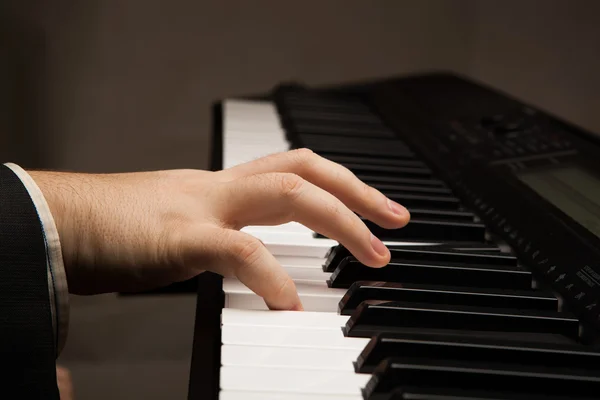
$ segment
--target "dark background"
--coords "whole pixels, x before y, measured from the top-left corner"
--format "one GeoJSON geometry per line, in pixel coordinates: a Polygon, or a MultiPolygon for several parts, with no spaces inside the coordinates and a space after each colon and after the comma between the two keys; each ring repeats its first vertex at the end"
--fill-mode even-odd
{"type": "MultiPolygon", "coordinates": [[[[544,0],[369,1],[323,0],[298,1],[98,0],[3,0],[0,5],[0,162],[13,161],[25,167],[101,172],[175,168],[208,168],[211,101],[240,94],[267,92],[280,81],[297,80],[312,85],[327,84],[428,70],[457,71],[497,87],[590,130],[600,133],[600,2],[544,0]]],[[[70,337],[59,361],[72,369],[78,399],[168,398],[181,399],[186,397],[194,314],[194,295],[123,297],[105,296],[72,298],[70,337]]]]}

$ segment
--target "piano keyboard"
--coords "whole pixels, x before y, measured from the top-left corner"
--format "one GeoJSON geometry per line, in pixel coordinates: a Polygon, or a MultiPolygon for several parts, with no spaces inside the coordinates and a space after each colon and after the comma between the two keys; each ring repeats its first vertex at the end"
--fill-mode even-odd
{"type": "Polygon", "coordinates": [[[226,168],[293,147],[305,147],[352,170],[360,178],[408,208],[413,218],[406,228],[386,231],[365,220],[370,229],[391,248],[391,263],[380,270],[363,266],[341,245],[295,222],[273,227],[248,226],[242,230],[262,240],[295,281],[305,312],[269,311],[263,300],[234,278],[222,279],[223,299],[218,355],[220,361],[216,391],[209,397],[224,400],[308,400],[411,399],[452,400],[583,399],[596,397],[600,390],[600,355],[589,343],[590,337],[582,323],[566,308],[562,299],[526,269],[508,245],[487,230],[485,224],[456,196],[443,180],[362,102],[348,96],[335,100],[299,90],[277,94],[276,102],[230,99],[222,103],[222,167],[226,168]]]}

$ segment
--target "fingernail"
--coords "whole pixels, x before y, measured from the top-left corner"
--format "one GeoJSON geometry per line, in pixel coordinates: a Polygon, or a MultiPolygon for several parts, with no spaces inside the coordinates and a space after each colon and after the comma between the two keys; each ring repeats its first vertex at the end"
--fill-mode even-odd
{"type": "Polygon", "coordinates": [[[408,212],[406,208],[399,204],[389,199],[388,200],[388,206],[390,209],[394,214],[403,216],[407,214],[408,212]]]}
{"type": "Polygon", "coordinates": [[[371,242],[373,250],[378,254],[382,256],[387,256],[388,252],[388,250],[386,246],[377,238],[372,234],[371,235],[371,242]]]}

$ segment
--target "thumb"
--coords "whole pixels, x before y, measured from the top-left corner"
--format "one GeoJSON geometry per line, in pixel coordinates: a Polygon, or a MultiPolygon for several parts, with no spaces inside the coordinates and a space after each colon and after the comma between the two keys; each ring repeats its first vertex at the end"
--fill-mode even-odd
{"type": "Polygon", "coordinates": [[[196,238],[188,236],[188,242],[185,246],[186,261],[226,277],[235,276],[252,291],[263,298],[270,309],[287,310],[303,310],[294,282],[275,258],[259,240],[244,232],[214,226],[209,228],[205,226],[200,235],[192,235],[196,238]],[[201,260],[205,265],[196,264],[201,260]]]}

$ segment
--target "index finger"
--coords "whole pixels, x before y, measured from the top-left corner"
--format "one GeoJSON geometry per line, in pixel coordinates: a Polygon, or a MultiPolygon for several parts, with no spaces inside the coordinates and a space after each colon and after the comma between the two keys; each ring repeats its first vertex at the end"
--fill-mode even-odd
{"type": "Polygon", "coordinates": [[[394,202],[377,190],[369,186],[360,180],[349,170],[341,165],[319,156],[307,149],[298,149],[292,151],[274,154],[230,168],[221,172],[231,179],[272,172],[292,173],[298,176],[330,193],[344,203],[347,207],[380,226],[387,229],[401,228],[407,224],[410,218],[409,212],[401,205],[394,202]]]}

